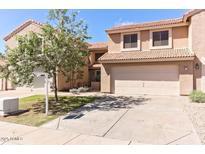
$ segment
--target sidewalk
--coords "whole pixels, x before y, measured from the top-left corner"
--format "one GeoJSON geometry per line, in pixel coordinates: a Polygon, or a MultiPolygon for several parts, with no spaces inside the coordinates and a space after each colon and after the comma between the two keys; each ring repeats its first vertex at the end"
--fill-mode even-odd
{"type": "Polygon", "coordinates": [[[119,140],[101,137],[88,135],[85,135],[73,132],[68,131],[54,130],[45,128],[35,127],[28,126],[10,123],[4,122],[0,122],[0,144],[3,145],[7,145],[12,144],[19,145],[23,144],[24,145],[86,145],[84,144],[93,145],[91,144],[100,145],[127,145],[131,142],[129,141],[119,140]]]}

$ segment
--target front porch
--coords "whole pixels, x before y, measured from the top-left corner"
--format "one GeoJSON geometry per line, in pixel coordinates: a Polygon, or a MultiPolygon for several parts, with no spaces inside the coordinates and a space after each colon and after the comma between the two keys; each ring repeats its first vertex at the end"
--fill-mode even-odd
{"type": "Polygon", "coordinates": [[[100,91],[100,84],[101,72],[100,68],[93,68],[93,67],[89,69],[89,86],[91,91],[100,91]]]}

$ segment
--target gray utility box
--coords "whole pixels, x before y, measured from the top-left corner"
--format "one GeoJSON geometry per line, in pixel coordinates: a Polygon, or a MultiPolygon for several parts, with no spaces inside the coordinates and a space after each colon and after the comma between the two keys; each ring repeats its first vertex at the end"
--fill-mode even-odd
{"type": "Polygon", "coordinates": [[[5,98],[0,98],[0,115],[3,116],[14,113],[18,112],[19,106],[19,98],[9,97],[3,97],[5,98]]]}

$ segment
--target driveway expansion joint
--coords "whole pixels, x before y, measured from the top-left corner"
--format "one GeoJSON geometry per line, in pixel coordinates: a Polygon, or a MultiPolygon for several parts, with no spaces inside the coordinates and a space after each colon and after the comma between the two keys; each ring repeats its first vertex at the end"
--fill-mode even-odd
{"type": "Polygon", "coordinates": [[[131,139],[128,144],[129,146],[132,142],[132,141],[131,139]]]}
{"type": "Polygon", "coordinates": [[[80,135],[77,135],[71,139],[67,141],[64,143],[62,144],[64,145],[72,141],[82,135],[83,134],[78,134],[80,135]]]}
{"type": "Polygon", "coordinates": [[[168,145],[175,142],[180,140],[192,134],[194,132],[190,132],[174,140],[167,143],[166,145],[168,145]]]}
{"type": "Polygon", "coordinates": [[[56,128],[57,129],[59,129],[60,124],[61,120],[61,117],[58,118],[58,122],[56,128]]]}
{"type": "Polygon", "coordinates": [[[105,137],[112,128],[120,121],[129,110],[128,108],[118,119],[106,132],[101,136],[104,137],[105,137]]]}

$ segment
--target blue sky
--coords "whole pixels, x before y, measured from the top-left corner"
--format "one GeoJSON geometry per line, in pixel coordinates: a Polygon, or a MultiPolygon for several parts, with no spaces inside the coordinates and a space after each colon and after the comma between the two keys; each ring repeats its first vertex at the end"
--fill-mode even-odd
{"type": "MultiPolygon", "coordinates": [[[[111,10],[79,10],[79,18],[81,18],[85,20],[88,25],[88,32],[91,37],[93,37],[88,41],[91,42],[100,42],[108,40],[105,31],[105,29],[107,29],[115,25],[118,25],[122,23],[136,23],[159,20],[164,19],[174,18],[181,17],[186,10],[181,9],[177,10],[164,10],[160,9],[156,10],[146,10],[142,9],[134,10],[125,10],[127,9],[119,10],[115,9],[111,10]]],[[[36,9],[28,10],[23,10],[17,9],[19,10],[0,10],[0,22],[1,20],[0,27],[0,51],[1,53],[4,49],[4,44],[3,37],[9,33],[14,29],[25,21],[25,20],[32,19],[36,20],[40,22],[46,22],[47,20],[48,10],[34,10],[36,9]]]]}

